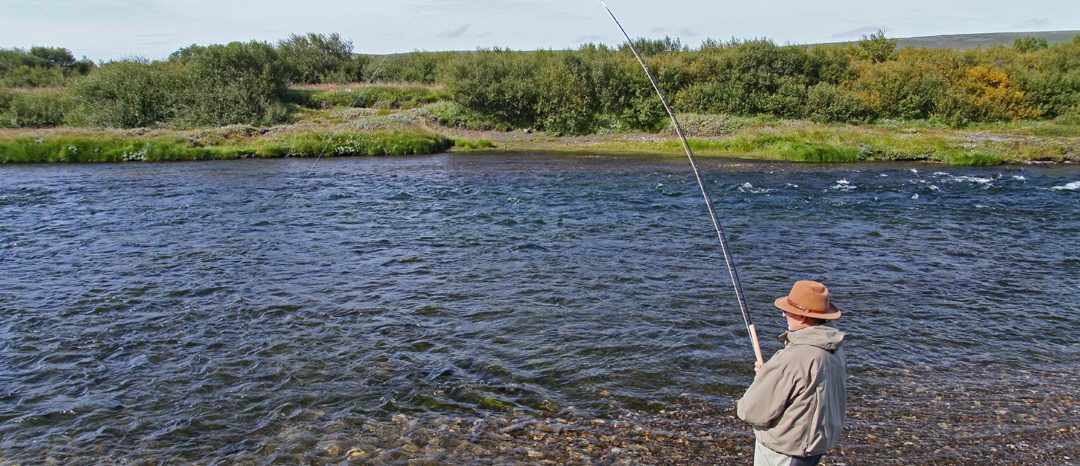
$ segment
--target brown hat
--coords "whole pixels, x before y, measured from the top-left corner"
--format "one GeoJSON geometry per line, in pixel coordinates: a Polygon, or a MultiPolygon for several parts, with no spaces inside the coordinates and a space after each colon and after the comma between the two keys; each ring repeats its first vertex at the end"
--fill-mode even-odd
{"type": "Polygon", "coordinates": [[[828,290],[826,286],[816,281],[800,280],[794,284],[788,296],[778,298],[774,303],[777,308],[792,314],[826,320],[838,319],[841,315],[841,311],[834,305],[830,303],[828,290]]]}

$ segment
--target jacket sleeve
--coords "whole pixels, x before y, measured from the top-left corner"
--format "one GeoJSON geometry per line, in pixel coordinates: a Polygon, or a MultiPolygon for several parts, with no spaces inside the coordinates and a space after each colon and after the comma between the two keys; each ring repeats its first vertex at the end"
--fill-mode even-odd
{"type": "Polygon", "coordinates": [[[759,430],[771,428],[781,416],[798,389],[799,382],[796,375],[782,361],[782,352],[777,354],[762,366],[757,373],[754,381],[737,404],[737,416],[759,430]]]}

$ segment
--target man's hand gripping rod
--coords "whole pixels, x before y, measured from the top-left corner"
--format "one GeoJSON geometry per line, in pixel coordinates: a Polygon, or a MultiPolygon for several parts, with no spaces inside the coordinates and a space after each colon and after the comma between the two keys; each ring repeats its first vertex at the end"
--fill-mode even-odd
{"type": "Polygon", "coordinates": [[[604,0],[600,0],[601,4],[613,20],[623,34],[631,51],[644,70],[670,118],[683,146],[703,196],[714,227],[721,244],[727,268],[736,296],[753,348],[757,363],[763,365],[763,359],[755,327],[752,323],[744,299],[741,285],[728,244],[724,230],[718,219],[713,206],[712,201],[695,162],[691,148],[674,113],[657,81],[634,45],[632,40],[608,6],[604,0]]]}

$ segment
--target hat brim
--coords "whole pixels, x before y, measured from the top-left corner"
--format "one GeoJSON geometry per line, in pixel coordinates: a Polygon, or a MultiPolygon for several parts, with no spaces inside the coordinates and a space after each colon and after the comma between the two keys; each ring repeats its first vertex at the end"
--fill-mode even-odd
{"type": "Polygon", "coordinates": [[[774,303],[776,307],[786,312],[796,315],[826,320],[831,320],[840,319],[842,311],[836,306],[830,302],[828,313],[817,313],[805,311],[797,308],[788,303],[788,297],[777,298],[774,303]]]}

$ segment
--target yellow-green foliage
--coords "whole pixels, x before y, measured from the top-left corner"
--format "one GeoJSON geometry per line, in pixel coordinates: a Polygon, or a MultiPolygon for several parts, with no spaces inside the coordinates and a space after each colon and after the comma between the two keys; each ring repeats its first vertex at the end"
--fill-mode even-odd
{"type": "MultiPolygon", "coordinates": [[[[590,44],[573,51],[513,51],[497,49],[472,52],[419,52],[381,56],[364,55],[349,57],[350,44],[334,34],[293,36],[275,46],[258,42],[186,47],[174,53],[167,63],[130,61],[105,65],[78,81],[71,90],[74,106],[62,114],[71,123],[127,127],[169,124],[197,126],[243,123],[266,124],[284,121],[290,108],[350,105],[381,108],[412,108],[440,102],[449,125],[531,128],[566,134],[627,130],[659,130],[667,117],[643,71],[627,48],[590,44]],[[285,90],[288,81],[321,82],[362,78],[380,81],[437,82],[445,86],[365,88],[354,90],[285,90]]],[[[669,100],[679,112],[811,119],[818,122],[867,122],[927,120],[949,126],[1043,118],[1080,118],[1080,36],[1070,42],[1051,45],[1035,40],[1020,40],[1013,46],[960,51],[945,49],[897,49],[895,41],[878,32],[852,45],[781,46],[766,40],[707,42],[693,50],[673,39],[636,41],[669,100]]],[[[0,50],[0,87],[8,78],[23,82],[65,82],[92,68],[63,49],[36,48],[27,53],[18,49],[0,50]],[[19,73],[45,73],[23,79],[19,73]]],[[[36,111],[40,121],[55,121],[55,116],[36,111]]],[[[5,126],[14,124],[6,109],[5,126]]]]}
{"type": "Polygon", "coordinates": [[[1031,106],[1025,98],[1024,93],[1013,86],[1007,73],[987,65],[979,65],[966,69],[963,82],[967,87],[972,106],[973,119],[986,120],[998,120],[1032,118],[1042,115],[1042,111],[1031,106]]]}
{"type": "MultiPolygon", "coordinates": [[[[1080,40],[1046,47],[995,48],[960,51],[945,49],[896,49],[895,42],[878,33],[853,46],[779,46],[768,41],[706,42],[700,49],[690,50],[661,43],[649,44],[646,60],[670,100],[682,112],[745,115],[765,114],[785,118],[809,117],[820,122],[836,121],[859,122],[887,119],[928,119],[955,126],[984,121],[1001,121],[1080,114],[1080,40]]],[[[609,126],[654,130],[665,116],[644,74],[627,50],[588,45],[575,52],[514,52],[496,50],[465,54],[451,61],[443,77],[454,101],[466,109],[516,127],[535,127],[557,133],[583,133],[609,126]]]]}

